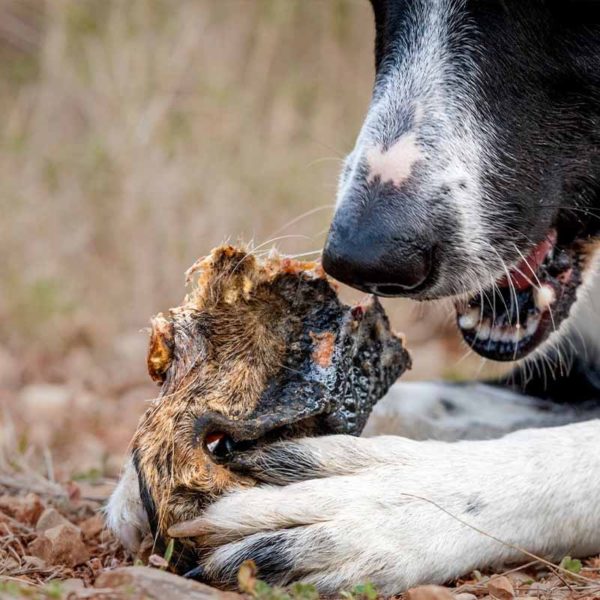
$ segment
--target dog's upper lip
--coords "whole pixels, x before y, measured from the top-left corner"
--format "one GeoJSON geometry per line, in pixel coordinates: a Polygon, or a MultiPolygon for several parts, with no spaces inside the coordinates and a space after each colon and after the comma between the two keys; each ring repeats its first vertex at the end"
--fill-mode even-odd
{"type": "Polygon", "coordinates": [[[511,285],[517,290],[523,290],[532,285],[536,278],[536,272],[542,264],[549,253],[556,244],[557,236],[556,229],[551,229],[544,239],[532,248],[528,255],[524,257],[518,264],[510,269],[508,274],[503,276],[498,282],[499,287],[507,287],[511,285]]]}

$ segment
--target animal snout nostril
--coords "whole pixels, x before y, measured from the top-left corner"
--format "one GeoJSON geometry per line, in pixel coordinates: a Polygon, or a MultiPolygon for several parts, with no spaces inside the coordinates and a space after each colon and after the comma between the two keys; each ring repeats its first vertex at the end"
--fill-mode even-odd
{"type": "Polygon", "coordinates": [[[323,266],[326,272],[336,279],[360,290],[382,296],[394,296],[411,295],[419,292],[431,284],[434,260],[434,246],[423,239],[402,239],[386,240],[376,233],[368,236],[361,236],[356,239],[341,239],[335,236],[330,236],[323,253],[323,266]]]}
{"type": "Polygon", "coordinates": [[[194,426],[194,446],[203,449],[213,462],[220,464],[227,463],[235,453],[246,450],[254,444],[260,433],[252,430],[245,431],[244,424],[228,418],[221,414],[213,412],[208,412],[195,419],[194,426]]]}
{"type": "Polygon", "coordinates": [[[383,278],[378,282],[381,290],[387,289],[391,290],[400,288],[407,292],[420,288],[427,282],[432,271],[434,248],[424,241],[418,240],[408,246],[405,240],[396,240],[389,250],[389,259],[392,264],[391,277],[383,278]]]}
{"type": "Polygon", "coordinates": [[[235,443],[230,430],[230,420],[218,413],[208,412],[195,419],[194,428],[194,446],[201,449],[215,462],[219,462],[226,459],[235,449],[235,443]]]}
{"type": "Polygon", "coordinates": [[[230,436],[224,433],[210,433],[205,436],[204,443],[206,449],[213,459],[218,462],[226,459],[233,454],[235,447],[235,443],[230,436]]]}
{"type": "Polygon", "coordinates": [[[412,289],[396,284],[367,284],[366,287],[368,288],[369,292],[375,295],[383,297],[395,297],[400,296],[410,291],[412,289]]]}

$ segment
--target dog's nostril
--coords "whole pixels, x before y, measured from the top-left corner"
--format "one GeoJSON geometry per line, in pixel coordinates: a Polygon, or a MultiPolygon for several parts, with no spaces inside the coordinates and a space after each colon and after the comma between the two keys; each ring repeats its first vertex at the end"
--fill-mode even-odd
{"type": "Polygon", "coordinates": [[[396,296],[409,295],[421,290],[431,279],[434,261],[434,247],[426,240],[395,238],[383,242],[375,237],[362,240],[330,239],[323,253],[323,268],[333,277],[358,289],[383,296],[396,296]]]}
{"type": "Polygon", "coordinates": [[[396,297],[404,294],[412,289],[402,285],[392,284],[372,284],[368,286],[370,289],[372,294],[384,297],[396,297]]]}
{"type": "Polygon", "coordinates": [[[377,283],[380,289],[388,288],[390,291],[394,290],[393,295],[398,295],[402,293],[411,292],[416,289],[422,287],[429,278],[431,274],[433,266],[433,250],[430,248],[415,250],[411,249],[403,250],[401,242],[395,247],[400,249],[390,252],[390,259],[387,268],[390,274],[386,277],[382,277],[377,283]]]}

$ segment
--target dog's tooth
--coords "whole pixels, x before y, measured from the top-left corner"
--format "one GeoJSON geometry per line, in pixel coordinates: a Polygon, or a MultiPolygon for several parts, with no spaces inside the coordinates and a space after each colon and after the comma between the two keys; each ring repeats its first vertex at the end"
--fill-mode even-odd
{"type": "Polygon", "coordinates": [[[546,310],[554,303],[556,299],[556,295],[553,288],[550,286],[544,284],[534,289],[534,301],[537,308],[542,312],[546,310]]]}
{"type": "Polygon", "coordinates": [[[466,313],[462,314],[459,318],[458,323],[461,329],[467,330],[471,330],[476,327],[480,320],[480,311],[476,308],[470,308],[466,313]]]}
{"type": "Polygon", "coordinates": [[[497,342],[501,340],[502,338],[503,330],[499,325],[495,325],[491,327],[490,339],[493,341],[497,342]]]}
{"type": "Polygon", "coordinates": [[[482,324],[477,331],[477,337],[479,341],[484,341],[489,339],[491,333],[491,329],[489,320],[485,320],[482,324]]]}
{"type": "Polygon", "coordinates": [[[510,327],[506,327],[506,328],[502,330],[501,341],[504,343],[514,343],[514,329],[510,327]]]}
{"type": "Polygon", "coordinates": [[[525,329],[524,329],[520,324],[515,327],[514,332],[513,334],[515,343],[519,343],[526,335],[525,329]]]}
{"type": "Polygon", "coordinates": [[[538,316],[533,316],[535,317],[530,317],[530,318],[527,323],[526,331],[526,335],[530,335],[534,334],[538,327],[540,322],[540,317],[538,316]]]}

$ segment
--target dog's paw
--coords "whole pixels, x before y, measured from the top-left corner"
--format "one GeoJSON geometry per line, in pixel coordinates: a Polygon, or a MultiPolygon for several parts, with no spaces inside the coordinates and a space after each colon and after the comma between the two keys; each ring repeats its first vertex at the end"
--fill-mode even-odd
{"type": "Polygon", "coordinates": [[[381,593],[393,594],[419,583],[442,582],[469,570],[490,556],[490,540],[465,524],[465,518],[480,526],[487,507],[476,478],[469,478],[455,445],[435,442],[416,442],[399,438],[360,439],[344,435],[279,443],[235,458],[235,467],[269,484],[229,494],[209,507],[202,518],[172,527],[173,536],[199,536],[203,547],[212,548],[199,571],[205,580],[228,586],[235,585],[236,574],[243,560],[251,559],[257,564],[259,577],[273,584],[283,585],[298,580],[315,584],[322,593],[331,594],[361,582],[372,581],[381,593]]]}
{"type": "Polygon", "coordinates": [[[449,443],[430,441],[418,442],[396,437],[358,438],[335,436],[282,442],[234,457],[233,466],[265,483],[261,486],[231,493],[210,506],[200,519],[172,527],[173,536],[196,536],[207,553],[198,574],[206,580],[234,586],[236,574],[243,560],[254,559],[262,579],[280,585],[299,580],[312,583],[327,595],[371,580],[382,594],[391,595],[421,583],[442,583],[476,569],[530,557],[532,553],[558,559],[567,554],[583,556],[600,551],[600,514],[597,509],[598,472],[596,423],[592,422],[559,428],[524,430],[496,440],[449,443]]]}
{"type": "Polygon", "coordinates": [[[135,468],[130,459],[125,465],[121,478],[110,498],[105,509],[105,517],[107,526],[126,549],[132,552],[136,552],[142,540],[149,532],[149,523],[140,497],[138,480],[135,468]]]}

